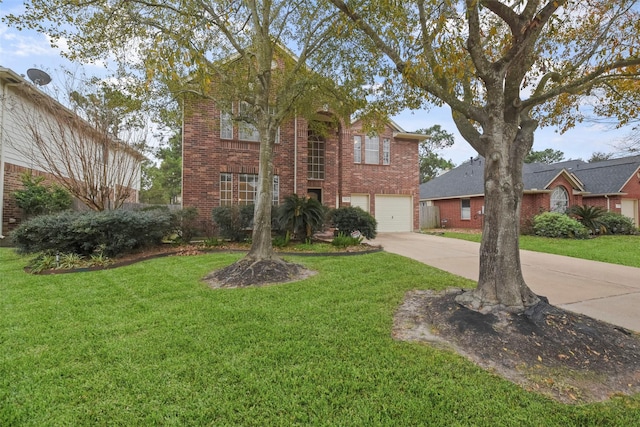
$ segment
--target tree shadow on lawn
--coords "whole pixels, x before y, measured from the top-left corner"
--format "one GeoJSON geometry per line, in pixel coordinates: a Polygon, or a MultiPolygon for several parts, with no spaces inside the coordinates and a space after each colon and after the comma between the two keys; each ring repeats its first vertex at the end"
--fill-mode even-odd
{"type": "Polygon", "coordinates": [[[617,394],[629,395],[640,392],[640,338],[638,334],[602,321],[555,307],[544,300],[521,315],[502,312],[482,314],[455,303],[454,297],[461,293],[462,289],[450,289],[444,292],[424,291],[410,291],[394,317],[393,338],[400,340],[432,343],[457,352],[483,368],[494,372],[531,391],[539,392],[565,403],[585,403],[603,401],[617,394]]]}

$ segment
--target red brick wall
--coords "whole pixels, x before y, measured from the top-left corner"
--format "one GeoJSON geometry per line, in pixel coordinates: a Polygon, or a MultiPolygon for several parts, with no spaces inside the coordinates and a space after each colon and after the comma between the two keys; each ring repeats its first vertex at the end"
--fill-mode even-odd
{"type": "MultiPolygon", "coordinates": [[[[282,125],[280,131],[280,143],[275,146],[274,172],[280,178],[280,200],[294,192],[294,165],[297,165],[297,186],[295,190],[298,195],[306,195],[309,189],[320,189],[322,193],[322,202],[330,208],[350,204],[342,202],[342,198],[350,196],[352,192],[370,194],[371,213],[375,215],[375,194],[404,194],[413,196],[414,208],[414,228],[418,229],[419,217],[419,192],[418,143],[414,141],[393,140],[393,129],[387,128],[380,136],[380,142],[385,137],[391,138],[391,165],[375,165],[353,164],[353,131],[341,125],[327,133],[325,153],[325,180],[308,180],[307,168],[308,142],[308,126],[305,120],[297,118],[297,126],[293,120],[282,125]],[[294,145],[297,127],[297,150],[294,145]]],[[[183,207],[193,206],[198,209],[201,219],[209,221],[212,209],[220,205],[219,173],[224,172],[234,173],[233,191],[234,203],[237,203],[238,188],[237,173],[257,174],[259,165],[259,143],[234,140],[220,140],[219,112],[212,101],[194,101],[185,107],[183,150],[183,207]]],[[[233,135],[237,139],[237,129],[233,135]]]]}
{"type": "Polygon", "coordinates": [[[351,165],[351,172],[350,187],[352,193],[369,194],[370,208],[370,213],[375,216],[375,194],[402,195],[412,195],[413,207],[413,229],[417,230],[419,226],[419,175],[418,142],[414,140],[397,139],[393,137],[393,129],[387,126],[384,131],[379,133],[380,143],[380,164],[374,165],[365,163],[364,144],[365,133],[357,122],[351,130],[350,144],[344,144],[349,146],[349,152],[345,154],[345,165],[351,165]],[[353,135],[362,135],[362,163],[358,164],[353,162],[353,135]],[[382,165],[382,139],[388,137],[391,141],[389,165],[382,165]]]}

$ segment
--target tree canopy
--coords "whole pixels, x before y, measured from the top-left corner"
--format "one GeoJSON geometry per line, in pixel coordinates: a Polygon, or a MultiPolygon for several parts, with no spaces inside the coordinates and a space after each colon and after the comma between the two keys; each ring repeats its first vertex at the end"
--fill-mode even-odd
{"type": "Polygon", "coordinates": [[[509,1],[487,0],[417,0],[397,3],[384,0],[329,0],[344,14],[346,25],[350,25],[369,48],[368,62],[361,67],[376,74],[381,83],[378,92],[391,101],[401,99],[409,106],[429,104],[448,105],[459,132],[472,147],[486,159],[484,182],[485,210],[483,240],[480,252],[480,275],[477,288],[458,298],[459,303],[478,310],[503,309],[521,311],[537,303],[539,298],[527,287],[522,275],[518,247],[521,203],[523,191],[522,170],[524,159],[533,146],[534,133],[539,125],[554,125],[566,130],[580,120],[584,101],[587,97],[594,113],[613,116],[625,122],[638,113],[628,106],[638,98],[637,81],[640,71],[640,23],[637,1],[573,0],[525,0],[509,1]]]}
{"type": "Polygon", "coordinates": [[[558,162],[564,160],[564,154],[562,151],[549,148],[544,150],[538,151],[531,150],[527,155],[524,160],[525,163],[541,163],[550,164],[558,162]]]}
{"type": "Polygon", "coordinates": [[[444,129],[439,125],[434,125],[428,128],[416,130],[415,133],[417,133],[430,136],[419,144],[419,150],[420,183],[426,182],[434,178],[444,171],[453,168],[454,164],[450,161],[440,156],[437,151],[446,148],[450,147],[455,143],[454,135],[444,129]]]}

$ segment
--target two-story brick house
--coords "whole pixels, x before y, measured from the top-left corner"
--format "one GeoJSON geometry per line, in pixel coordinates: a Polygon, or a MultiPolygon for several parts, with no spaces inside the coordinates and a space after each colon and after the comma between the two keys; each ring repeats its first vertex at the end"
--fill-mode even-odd
{"type": "MultiPolygon", "coordinates": [[[[426,136],[406,132],[391,121],[378,135],[367,135],[358,121],[348,126],[325,111],[318,111],[313,120],[321,122],[328,131],[317,133],[309,120],[298,117],[283,124],[279,131],[274,153],[273,203],[277,204],[290,194],[315,197],[328,207],[359,206],[373,215],[378,220],[378,231],[411,231],[418,228],[419,172],[418,167],[418,144],[426,136]]],[[[183,120],[183,176],[182,203],[184,207],[197,207],[201,219],[210,220],[212,208],[225,205],[252,204],[256,196],[260,141],[255,128],[248,124],[234,122],[210,100],[195,100],[186,104],[183,120]]]]}

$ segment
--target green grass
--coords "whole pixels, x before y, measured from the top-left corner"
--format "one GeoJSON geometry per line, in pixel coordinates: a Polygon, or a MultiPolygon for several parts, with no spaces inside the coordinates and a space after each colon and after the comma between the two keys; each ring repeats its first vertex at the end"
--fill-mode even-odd
{"type": "Polygon", "coordinates": [[[299,282],[259,288],[211,290],[199,281],[206,273],[231,263],[242,255],[224,254],[161,258],[106,271],[57,275],[30,275],[21,271],[27,260],[0,248],[0,426],[200,425],[275,426],[305,425],[322,426],[623,426],[640,425],[640,397],[617,397],[607,403],[576,406],[563,405],[528,391],[481,369],[460,356],[424,344],[396,342],[391,337],[393,314],[409,289],[473,285],[468,281],[393,254],[381,253],[347,257],[290,258],[320,272],[315,277],[299,282]]]}
{"type": "MultiPolygon", "coordinates": [[[[568,256],[635,267],[640,267],[640,236],[606,235],[591,239],[558,239],[534,236],[520,236],[520,249],[568,256]]],[[[455,232],[445,232],[443,236],[477,242],[481,241],[481,234],[470,234],[455,232]]]]}

